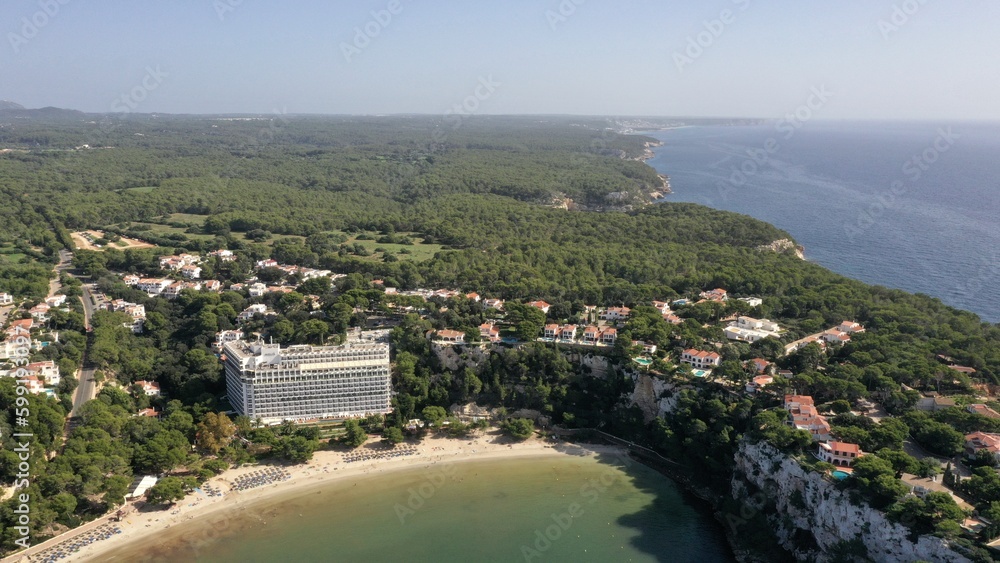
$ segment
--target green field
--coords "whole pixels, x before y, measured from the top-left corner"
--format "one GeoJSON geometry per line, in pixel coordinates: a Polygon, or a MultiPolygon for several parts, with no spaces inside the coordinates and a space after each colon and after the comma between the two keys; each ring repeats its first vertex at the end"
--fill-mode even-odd
{"type": "Polygon", "coordinates": [[[26,255],[22,253],[17,252],[13,252],[7,253],[3,251],[7,249],[2,249],[4,250],[0,250],[0,264],[16,264],[20,262],[26,255]]]}

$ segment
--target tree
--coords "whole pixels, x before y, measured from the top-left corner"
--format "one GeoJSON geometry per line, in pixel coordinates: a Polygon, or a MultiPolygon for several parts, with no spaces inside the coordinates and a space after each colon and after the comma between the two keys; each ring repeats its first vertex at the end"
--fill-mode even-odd
{"type": "Polygon", "coordinates": [[[424,408],[422,412],[423,419],[432,425],[436,425],[447,417],[447,412],[443,407],[431,405],[424,408]]]}
{"type": "Polygon", "coordinates": [[[382,441],[393,446],[404,441],[404,436],[401,429],[394,426],[390,426],[385,429],[382,436],[382,441]]]}
{"type": "Polygon", "coordinates": [[[368,435],[356,420],[347,420],[345,423],[345,428],[346,432],[343,439],[344,443],[350,447],[356,448],[364,444],[368,440],[368,435]]]}
{"type": "Polygon", "coordinates": [[[223,413],[208,412],[197,426],[195,445],[202,451],[211,455],[215,455],[230,442],[236,432],[236,425],[223,413]]]}
{"type": "Polygon", "coordinates": [[[532,420],[524,418],[513,418],[505,421],[501,424],[501,430],[507,435],[519,440],[525,440],[533,435],[534,431],[534,424],[532,420]]]}
{"type": "Polygon", "coordinates": [[[146,492],[146,499],[148,503],[154,505],[174,502],[183,499],[186,495],[184,484],[180,478],[174,477],[166,477],[161,479],[146,492]]]}
{"type": "Polygon", "coordinates": [[[309,439],[300,435],[294,435],[290,436],[282,436],[274,448],[275,453],[282,458],[295,463],[302,463],[308,461],[312,458],[314,452],[318,446],[318,441],[309,439]]]}

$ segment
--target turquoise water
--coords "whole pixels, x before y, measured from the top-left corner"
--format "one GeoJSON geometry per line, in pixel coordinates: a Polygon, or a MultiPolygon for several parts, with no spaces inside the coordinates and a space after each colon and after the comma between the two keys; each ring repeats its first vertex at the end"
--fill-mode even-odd
{"type": "Polygon", "coordinates": [[[689,127],[650,134],[666,143],[648,163],[659,172],[670,176],[673,192],[666,201],[692,202],[756,217],[785,230],[806,247],[806,257],[835,271],[859,280],[931,295],[949,304],[978,313],[987,321],[1000,322],[1000,284],[994,283],[1000,269],[1000,124],[967,122],[945,123],[917,122],[809,122],[791,133],[774,125],[689,127]]]}
{"type": "Polygon", "coordinates": [[[370,561],[548,561],[559,562],[602,561],[734,561],[718,524],[701,509],[695,507],[671,480],[631,460],[610,456],[599,459],[568,455],[564,456],[442,464],[327,485],[274,502],[259,504],[170,529],[159,541],[119,551],[101,561],[194,561],[217,562],[321,561],[365,562],[370,561]]]}
{"type": "Polygon", "coordinates": [[[841,480],[845,479],[850,476],[850,474],[846,472],[838,470],[834,470],[831,475],[837,480],[841,480]]]}
{"type": "Polygon", "coordinates": [[[643,358],[635,358],[634,361],[639,364],[644,366],[648,366],[652,364],[653,362],[652,360],[643,358]]]}

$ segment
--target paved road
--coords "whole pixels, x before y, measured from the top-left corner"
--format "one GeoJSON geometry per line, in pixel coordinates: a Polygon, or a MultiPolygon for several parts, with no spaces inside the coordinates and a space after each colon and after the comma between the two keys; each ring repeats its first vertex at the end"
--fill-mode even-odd
{"type": "MultiPolygon", "coordinates": [[[[73,402],[73,408],[70,413],[71,418],[79,415],[79,410],[82,405],[96,396],[97,386],[94,380],[94,369],[88,362],[87,352],[85,350],[82,369],[78,373],[79,384],[74,393],[73,402]]],[[[85,327],[89,330],[91,326],[91,322],[95,308],[92,301],[93,296],[89,285],[83,284],[81,299],[83,306],[85,327]]],[[[65,250],[60,252],[60,264],[62,270],[68,270],[73,255],[65,250]]]]}

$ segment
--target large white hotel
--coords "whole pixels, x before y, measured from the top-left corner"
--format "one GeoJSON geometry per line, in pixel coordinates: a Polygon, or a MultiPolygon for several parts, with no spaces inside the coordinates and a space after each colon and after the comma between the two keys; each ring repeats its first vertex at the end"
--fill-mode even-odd
{"type": "Polygon", "coordinates": [[[233,341],[224,344],[225,370],[229,400],[237,412],[254,420],[261,419],[264,424],[328,418],[345,418],[390,413],[390,357],[388,343],[349,341],[346,345],[321,347],[302,345],[281,349],[279,345],[260,342],[233,341]]]}

